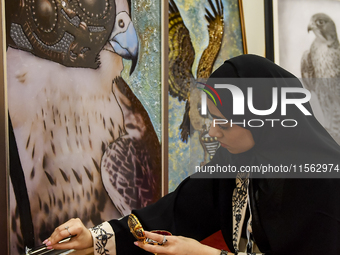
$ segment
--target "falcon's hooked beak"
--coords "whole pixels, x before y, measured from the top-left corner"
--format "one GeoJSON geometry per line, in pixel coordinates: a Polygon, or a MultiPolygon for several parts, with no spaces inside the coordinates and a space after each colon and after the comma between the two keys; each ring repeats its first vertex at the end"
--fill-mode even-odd
{"type": "Polygon", "coordinates": [[[130,18],[126,12],[123,12],[119,14],[118,13],[116,21],[115,26],[111,34],[109,42],[113,48],[116,53],[125,59],[132,60],[132,63],[130,71],[130,75],[132,74],[136,66],[138,58],[139,43],[136,31],[130,18]]]}
{"type": "Polygon", "coordinates": [[[310,21],[310,23],[308,25],[308,34],[311,30],[312,32],[315,27],[315,25],[314,21],[310,21]]]}

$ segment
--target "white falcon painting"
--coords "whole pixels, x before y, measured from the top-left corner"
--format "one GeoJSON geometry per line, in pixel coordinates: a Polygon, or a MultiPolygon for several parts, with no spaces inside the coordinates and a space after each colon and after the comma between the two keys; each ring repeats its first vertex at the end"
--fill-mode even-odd
{"type": "Polygon", "coordinates": [[[70,218],[79,217],[89,227],[113,218],[118,218],[136,208],[140,208],[154,202],[160,197],[161,157],[160,144],[148,114],[141,103],[121,76],[124,67],[123,58],[132,60],[130,75],[138,64],[139,43],[137,34],[131,19],[131,2],[127,0],[29,0],[25,1],[6,1],[7,41],[8,97],[9,115],[14,136],[11,140],[11,185],[10,204],[11,210],[11,254],[21,254],[25,246],[38,245],[53,232],[54,228],[70,218]]]}
{"type": "Polygon", "coordinates": [[[308,32],[313,31],[315,38],[308,51],[304,52],[301,62],[301,73],[305,87],[309,90],[315,92],[323,113],[324,121],[324,126],[337,142],[340,143],[340,59],[340,47],[335,23],[329,16],[323,13],[317,13],[311,17],[308,27],[308,32]]]}

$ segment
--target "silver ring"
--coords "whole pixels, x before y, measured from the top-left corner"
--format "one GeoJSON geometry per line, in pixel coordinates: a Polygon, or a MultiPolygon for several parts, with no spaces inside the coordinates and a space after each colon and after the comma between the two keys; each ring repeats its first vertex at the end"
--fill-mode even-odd
{"type": "Polygon", "coordinates": [[[70,236],[72,235],[69,230],[69,226],[66,226],[65,228],[68,232],[70,236]]]}
{"type": "Polygon", "coordinates": [[[149,238],[146,238],[145,241],[147,243],[154,244],[158,244],[158,242],[149,238]]]}
{"type": "Polygon", "coordinates": [[[165,235],[163,235],[163,240],[161,244],[162,245],[163,245],[169,240],[167,240],[165,235]]]}

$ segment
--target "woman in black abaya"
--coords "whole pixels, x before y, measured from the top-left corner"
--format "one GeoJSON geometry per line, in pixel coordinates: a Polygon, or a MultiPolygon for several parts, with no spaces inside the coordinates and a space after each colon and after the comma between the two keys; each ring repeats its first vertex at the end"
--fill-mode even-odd
{"type": "MultiPolygon", "coordinates": [[[[306,113],[312,113],[309,103],[303,103],[300,108],[292,104],[287,105],[287,115],[282,115],[280,101],[276,110],[269,115],[257,116],[246,107],[243,115],[233,115],[233,101],[229,89],[215,89],[220,97],[223,105],[208,100],[208,109],[214,119],[227,119],[229,123],[212,125],[209,134],[217,138],[221,145],[209,165],[234,165],[238,170],[242,166],[287,166],[296,170],[311,169],[312,164],[321,164],[327,168],[328,173],[307,173],[301,176],[290,174],[280,175],[276,173],[272,175],[257,176],[237,175],[236,179],[231,177],[210,179],[190,177],[183,181],[175,191],[167,195],[151,206],[133,212],[139,219],[145,230],[163,229],[170,231],[174,236],[166,237],[167,241],[162,247],[136,242],[129,230],[126,217],[120,220],[110,220],[88,231],[79,220],[71,220],[61,225],[45,242],[49,248],[62,249],[74,248],[79,249],[94,246],[96,254],[147,254],[143,249],[152,253],[165,254],[226,254],[220,251],[197,242],[220,230],[232,253],[255,252],[275,255],[284,254],[340,254],[340,179],[336,178],[337,170],[340,165],[340,148],[313,116],[306,113]],[[248,122],[255,119],[264,123],[263,127],[251,127],[248,122]],[[56,243],[70,234],[75,235],[68,243],[58,244],[56,243]],[[288,127],[293,121],[281,123],[283,119],[296,120],[297,126],[288,127]],[[248,238],[248,249],[244,246],[241,237],[248,238]],[[231,125],[231,121],[242,124],[231,125]]],[[[272,99],[273,87],[278,88],[278,96],[283,88],[303,88],[296,77],[268,60],[254,55],[243,55],[227,61],[212,74],[205,89],[213,93],[210,87],[226,78],[235,78],[232,83],[242,90],[246,96],[248,87],[253,87],[254,108],[260,110],[270,109],[273,103],[272,99]],[[266,78],[266,80],[252,79],[253,80],[239,78],[266,78]]],[[[299,92],[286,94],[288,98],[302,101],[305,95],[299,92]]],[[[163,236],[147,232],[147,236],[161,243],[165,240],[163,236]]]]}

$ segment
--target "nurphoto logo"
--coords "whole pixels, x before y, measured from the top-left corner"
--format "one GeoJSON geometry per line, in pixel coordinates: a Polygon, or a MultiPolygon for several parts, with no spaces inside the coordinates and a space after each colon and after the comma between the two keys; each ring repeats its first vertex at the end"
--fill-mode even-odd
{"type": "MultiPolygon", "coordinates": [[[[272,87],[272,106],[268,109],[255,109],[253,102],[253,88],[248,86],[246,98],[248,110],[253,114],[259,116],[266,116],[276,112],[280,98],[281,116],[286,116],[287,112],[287,105],[294,105],[305,115],[312,115],[305,107],[303,104],[308,102],[311,98],[311,94],[307,89],[294,87],[281,87],[281,97],[278,96],[278,87],[272,87]],[[290,93],[299,93],[304,96],[300,98],[289,98],[286,96],[290,93]]],[[[236,86],[231,84],[215,84],[214,87],[203,83],[198,83],[197,88],[202,90],[201,97],[201,115],[207,115],[207,94],[217,107],[217,102],[216,97],[221,105],[222,106],[221,98],[215,89],[226,89],[230,91],[233,101],[233,110],[232,108],[233,115],[237,115],[241,116],[245,114],[245,96],[242,90],[236,86]],[[213,92],[212,93],[205,88],[207,88],[213,92]]],[[[252,119],[235,122],[231,119],[213,119],[213,127],[217,124],[225,124],[230,123],[230,125],[236,124],[245,127],[248,125],[250,127],[262,127],[267,121],[273,128],[276,122],[280,122],[283,127],[294,127],[299,123],[294,119],[252,119]]]]}

